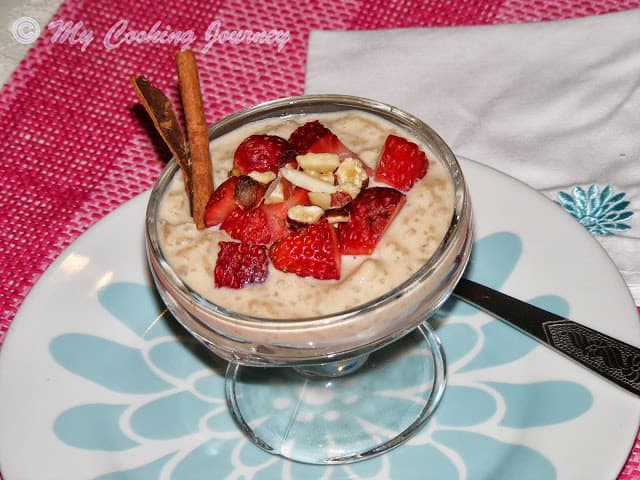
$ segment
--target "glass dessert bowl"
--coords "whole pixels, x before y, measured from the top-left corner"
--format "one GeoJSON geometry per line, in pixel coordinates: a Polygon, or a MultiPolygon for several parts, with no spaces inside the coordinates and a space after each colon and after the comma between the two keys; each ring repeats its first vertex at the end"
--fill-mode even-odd
{"type": "MultiPolygon", "coordinates": [[[[230,301],[236,293],[219,288],[214,298],[185,279],[185,269],[169,259],[162,202],[175,187],[180,170],[171,160],[152,189],[146,215],[146,242],[148,261],[157,289],[169,310],[184,328],[218,356],[228,361],[226,392],[230,410],[238,424],[257,445],[267,451],[301,462],[325,464],[359,461],[384,452],[402,443],[428,420],[440,400],[446,383],[445,360],[439,341],[427,321],[451,294],[467,263],[471,247],[471,209],[468,191],[459,165],[452,151],[432,129],[414,116],[377,101],[342,95],[308,95],[267,102],[231,115],[209,127],[214,162],[225,153],[215,149],[216,142],[250,125],[294,122],[289,131],[302,122],[320,119],[340,128],[356,129],[355,135],[369,135],[368,124],[406,135],[426,152],[433,175],[442,175],[439,184],[446,184],[445,208],[440,210],[442,228],[428,254],[417,256],[409,273],[379,290],[378,280],[393,276],[381,264],[354,256],[348,281],[295,279],[316,294],[315,308],[306,308],[302,298],[296,308],[274,313],[273,309],[245,310],[251,295],[261,296],[259,306],[282,290],[295,291],[297,283],[284,283],[268,293],[252,286],[246,287],[238,301],[230,301]],[[395,390],[412,389],[411,401],[394,400],[394,392],[385,391],[392,377],[395,390]],[[370,291],[359,301],[349,304],[352,292],[370,291]],[[361,272],[373,269],[372,278],[361,272]],[[358,119],[353,125],[343,119],[358,119]],[[353,422],[359,428],[345,428],[353,422]]],[[[408,197],[406,219],[394,218],[391,224],[421,220],[412,213],[424,211],[420,197],[408,197]]],[[[406,239],[406,251],[420,250],[424,244],[406,235],[416,229],[410,226],[396,233],[396,245],[406,239]]]]}

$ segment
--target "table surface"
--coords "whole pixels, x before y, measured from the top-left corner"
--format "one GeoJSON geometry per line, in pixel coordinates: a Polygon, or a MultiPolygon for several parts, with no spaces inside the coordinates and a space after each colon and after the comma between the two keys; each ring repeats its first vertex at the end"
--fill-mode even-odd
{"type": "MultiPolygon", "coordinates": [[[[0,182],[3,194],[0,198],[0,345],[24,297],[55,258],[83,232],[108,213],[152,185],[169,153],[150,133],[152,128],[135,105],[135,96],[126,81],[130,76],[145,73],[175,101],[177,92],[173,61],[174,45],[160,44],[107,46],[102,40],[118,22],[148,26],[159,21],[175,31],[191,29],[204,33],[212,17],[220,20],[228,28],[247,28],[246,18],[252,18],[251,29],[282,28],[291,36],[283,52],[269,46],[241,45],[214,45],[208,54],[198,56],[208,123],[262,100],[303,93],[307,34],[314,29],[361,29],[488,24],[543,21],[600,14],[640,7],[640,0],[559,0],[547,1],[495,0],[483,1],[371,2],[356,0],[346,2],[228,1],[214,7],[198,0],[188,0],[189,8],[158,8],[158,3],[148,0],[133,2],[99,0],[92,2],[37,0],[0,0],[5,25],[0,33],[0,123],[4,137],[0,145],[0,182]],[[52,23],[69,20],[77,28],[76,37],[56,38],[52,23]],[[26,18],[31,21],[19,42],[12,28],[16,21],[26,18]],[[93,41],[84,48],[80,36],[83,31],[93,33],[93,41]],[[42,30],[38,39],[31,43],[29,36],[35,25],[42,30]]],[[[640,440],[636,440],[619,480],[640,479],[640,440]]]]}

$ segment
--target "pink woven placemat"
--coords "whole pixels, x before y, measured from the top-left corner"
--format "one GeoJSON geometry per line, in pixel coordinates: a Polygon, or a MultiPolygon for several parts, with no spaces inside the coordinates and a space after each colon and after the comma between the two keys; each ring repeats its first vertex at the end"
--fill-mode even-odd
{"type": "MultiPolygon", "coordinates": [[[[136,98],[127,81],[131,75],[144,74],[176,100],[177,90],[173,57],[179,45],[125,37],[137,31],[148,31],[158,22],[157,30],[184,39],[191,29],[200,70],[208,122],[262,100],[303,93],[307,37],[311,29],[366,29],[421,26],[443,26],[543,21],[593,15],[640,7],[640,0],[426,0],[388,0],[304,1],[268,0],[253,3],[245,0],[212,1],[192,0],[164,5],[152,0],[67,0],[49,22],[65,21],[77,29],[75,36],[55,35],[60,31],[43,25],[41,36],[0,92],[0,130],[4,136],[0,145],[0,345],[21,302],[48,265],[83,231],[127,200],[151,186],[168,156],[166,149],[151,139],[149,123],[136,105],[136,98]],[[207,29],[216,21],[220,32],[245,29],[257,31],[281,30],[280,44],[222,43],[220,35],[205,53],[207,29]],[[93,40],[83,48],[80,32],[91,32],[93,40]]],[[[618,478],[622,480],[640,479],[640,441],[636,441],[626,466],[618,478]]]]}

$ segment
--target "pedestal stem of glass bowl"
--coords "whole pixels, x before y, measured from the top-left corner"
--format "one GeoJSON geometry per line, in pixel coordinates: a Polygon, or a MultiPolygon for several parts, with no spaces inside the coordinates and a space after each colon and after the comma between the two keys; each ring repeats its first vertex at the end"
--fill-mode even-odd
{"type": "Polygon", "coordinates": [[[415,434],[434,413],[444,391],[446,380],[445,358],[440,341],[426,320],[415,331],[385,347],[370,353],[361,355],[350,360],[302,367],[248,367],[233,363],[229,364],[226,377],[226,395],[231,414],[244,433],[258,446],[266,451],[298,462],[314,464],[340,464],[364,460],[381,454],[401,444],[415,434]]]}
{"type": "Polygon", "coordinates": [[[335,362],[331,362],[315,365],[310,365],[294,367],[294,370],[300,374],[316,378],[332,378],[339,377],[353,373],[360,369],[368,360],[369,354],[365,354],[349,359],[335,362]]]}

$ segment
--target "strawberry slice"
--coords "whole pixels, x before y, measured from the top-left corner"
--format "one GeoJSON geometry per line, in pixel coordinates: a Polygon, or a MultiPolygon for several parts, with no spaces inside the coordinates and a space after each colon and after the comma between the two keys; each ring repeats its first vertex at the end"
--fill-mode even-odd
{"type": "Polygon", "coordinates": [[[268,261],[267,249],[265,245],[257,245],[235,242],[229,242],[223,241],[218,243],[220,248],[214,269],[214,282],[216,287],[227,287],[237,289],[253,283],[263,283],[266,279],[268,275],[268,261]]]}
{"type": "Polygon", "coordinates": [[[295,205],[304,205],[309,203],[308,194],[304,189],[295,188],[287,200],[271,204],[264,204],[249,210],[245,210],[238,206],[231,211],[220,225],[220,229],[225,231],[233,238],[242,242],[253,244],[268,244],[288,234],[290,230],[287,221],[287,213],[289,208],[295,205]]]}
{"type": "Polygon", "coordinates": [[[275,268],[284,272],[293,273],[301,277],[313,277],[321,280],[340,279],[341,256],[336,231],[327,221],[323,220],[315,224],[299,228],[273,244],[269,249],[268,254],[275,268]]]}
{"type": "Polygon", "coordinates": [[[426,175],[428,168],[428,160],[424,152],[422,152],[416,144],[405,139],[394,135],[389,135],[386,140],[381,153],[375,172],[374,179],[387,184],[400,190],[405,192],[411,189],[415,182],[426,175]]]}
{"type": "Polygon", "coordinates": [[[239,177],[233,176],[228,178],[214,191],[205,208],[204,217],[204,222],[206,227],[210,227],[222,223],[224,220],[236,207],[234,192],[239,177]]]}
{"type": "Polygon", "coordinates": [[[268,221],[268,218],[264,210],[260,207],[249,210],[245,210],[236,206],[220,225],[220,229],[225,231],[233,238],[242,242],[252,244],[267,244],[271,242],[271,232],[268,221]]]}
{"type": "Polygon", "coordinates": [[[294,130],[289,138],[289,142],[293,147],[297,154],[314,153],[332,153],[338,155],[341,160],[345,158],[358,158],[358,156],[344,145],[335,134],[317,120],[316,121],[308,122],[294,130]]]}
{"type": "Polygon", "coordinates": [[[271,235],[271,241],[275,241],[285,236],[290,233],[291,229],[288,224],[287,215],[289,208],[298,205],[307,205],[310,203],[308,193],[306,190],[296,187],[292,187],[287,199],[281,202],[269,204],[263,204],[262,207],[266,214],[271,235]]]}
{"type": "Polygon", "coordinates": [[[295,161],[295,151],[286,139],[273,135],[251,135],[243,140],[237,148],[234,154],[233,165],[241,174],[246,174],[252,171],[262,172],[267,171],[271,171],[277,173],[279,168],[288,163],[295,161]]]}
{"type": "Polygon", "coordinates": [[[348,222],[340,223],[338,227],[338,235],[342,253],[355,255],[372,253],[380,239],[406,200],[406,196],[397,190],[386,187],[372,187],[362,191],[348,206],[350,217],[348,222]]]}
{"type": "Polygon", "coordinates": [[[297,154],[303,154],[307,153],[309,148],[320,138],[328,134],[331,134],[330,130],[318,121],[314,121],[305,123],[294,130],[288,140],[295,150],[297,154]]]}

